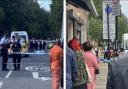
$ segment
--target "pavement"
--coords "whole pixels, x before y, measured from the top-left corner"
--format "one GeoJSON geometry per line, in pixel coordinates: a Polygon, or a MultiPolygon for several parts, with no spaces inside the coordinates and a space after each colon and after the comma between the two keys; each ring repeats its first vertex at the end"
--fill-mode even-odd
{"type": "MultiPolygon", "coordinates": [[[[8,69],[11,71],[1,71],[0,69],[0,89],[51,89],[51,75],[49,67],[49,61],[50,63],[49,56],[48,54],[43,54],[45,55],[30,55],[30,56],[26,58],[22,58],[22,64],[21,62],[22,68],[21,66],[21,71],[13,71],[12,69],[13,67],[12,58],[9,58],[8,67],[8,69]]],[[[0,64],[1,62],[1,57],[0,59],[0,64]]],[[[1,65],[0,68],[1,70],[1,65]]]]}
{"type": "Polygon", "coordinates": [[[100,67],[99,65],[100,71],[100,75],[99,73],[96,77],[96,89],[106,89],[107,78],[108,68],[108,63],[100,63],[100,67]]]}

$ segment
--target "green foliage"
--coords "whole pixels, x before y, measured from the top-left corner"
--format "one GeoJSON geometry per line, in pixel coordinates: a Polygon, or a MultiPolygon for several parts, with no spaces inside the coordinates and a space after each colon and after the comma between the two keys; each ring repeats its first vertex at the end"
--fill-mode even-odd
{"type": "Polygon", "coordinates": [[[5,14],[3,10],[4,9],[0,7],[0,22],[5,18],[5,14]]]}
{"type": "Polygon", "coordinates": [[[120,42],[122,39],[122,34],[127,33],[128,33],[128,24],[127,19],[122,13],[122,15],[118,17],[118,34],[119,38],[118,38],[120,42]]]}
{"type": "Polygon", "coordinates": [[[37,38],[41,38],[45,39],[51,37],[57,37],[53,35],[59,34],[61,30],[62,18],[62,5],[63,7],[62,1],[54,0],[53,0],[53,4],[51,6],[51,12],[48,12],[44,10],[45,9],[39,7],[38,3],[33,3],[33,0],[0,0],[0,35],[4,33],[5,31],[9,32],[9,34],[13,31],[28,31],[29,35],[30,38],[34,37],[37,38]],[[53,34],[54,31],[57,34],[53,34]]]}
{"type": "Polygon", "coordinates": [[[63,0],[52,0],[53,5],[52,3],[51,8],[51,13],[49,15],[49,21],[51,29],[51,33],[50,34],[55,38],[60,38],[61,32],[62,23],[63,11],[63,0]]]}
{"type": "Polygon", "coordinates": [[[92,40],[94,40],[98,42],[100,39],[101,41],[103,36],[102,33],[103,26],[102,21],[102,4],[101,0],[94,0],[94,3],[96,7],[97,11],[99,15],[99,16],[100,17],[96,18],[91,14],[89,18],[89,35],[90,35],[92,40]]]}

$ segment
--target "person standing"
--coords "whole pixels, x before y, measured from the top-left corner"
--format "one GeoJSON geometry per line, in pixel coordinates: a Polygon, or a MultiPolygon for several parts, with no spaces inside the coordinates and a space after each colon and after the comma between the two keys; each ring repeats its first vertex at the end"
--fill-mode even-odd
{"type": "Polygon", "coordinates": [[[40,40],[39,45],[39,50],[41,51],[43,47],[42,42],[42,40],[40,40]]]}
{"type": "Polygon", "coordinates": [[[51,48],[50,53],[50,67],[52,75],[52,79],[53,77],[52,82],[52,89],[59,89],[59,83],[61,78],[62,64],[63,51],[61,47],[61,41],[59,40],[57,40],[55,45],[51,48]]]}
{"type": "Polygon", "coordinates": [[[38,40],[36,40],[34,44],[35,46],[35,51],[38,51],[38,40]]]}
{"type": "Polygon", "coordinates": [[[106,89],[128,89],[128,56],[126,53],[125,55],[116,57],[113,61],[112,59],[112,63],[111,61],[109,68],[108,66],[108,71],[107,80],[106,89]]]}
{"type": "Polygon", "coordinates": [[[5,36],[1,39],[0,43],[1,47],[0,46],[1,51],[2,61],[2,71],[8,71],[10,69],[7,69],[8,55],[8,47],[9,49],[6,36],[5,36]]]}
{"type": "Polygon", "coordinates": [[[97,57],[99,57],[99,50],[96,46],[95,48],[95,52],[97,57]]]}
{"type": "Polygon", "coordinates": [[[15,36],[13,36],[13,43],[11,49],[12,47],[13,55],[13,59],[14,69],[12,70],[20,70],[21,57],[20,50],[21,52],[21,47],[20,40],[18,36],[15,38],[15,36]]]}
{"type": "Polygon", "coordinates": [[[125,54],[125,52],[123,48],[120,48],[119,55],[120,56],[124,56],[125,54]]]}
{"type": "Polygon", "coordinates": [[[82,47],[83,46],[84,53],[85,61],[87,64],[91,75],[92,81],[92,82],[87,84],[87,89],[95,89],[96,85],[96,71],[98,71],[99,70],[97,57],[93,54],[91,50],[92,50],[93,46],[91,42],[90,41],[86,41],[88,42],[83,43],[82,47]]]}
{"type": "Polygon", "coordinates": [[[76,57],[74,53],[71,49],[67,47],[66,50],[66,89],[73,89],[73,83],[75,82],[77,75],[77,70],[76,57]]]}
{"type": "Polygon", "coordinates": [[[70,47],[74,52],[76,57],[76,61],[78,66],[78,77],[77,75],[76,80],[73,85],[73,89],[87,89],[87,84],[90,80],[88,76],[88,73],[86,69],[86,63],[83,61],[85,60],[82,52],[79,40],[75,37],[68,42],[68,47],[70,47]]]}
{"type": "Polygon", "coordinates": [[[32,53],[34,52],[34,45],[33,41],[30,41],[29,51],[32,53]]]}
{"type": "Polygon", "coordinates": [[[47,45],[45,41],[46,40],[41,41],[43,42],[42,45],[43,43],[42,48],[45,52],[46,45],[47,45]]]}
{"type": "Polygon", "coordinates": [[[8,49],[5,44],[3,44],[1,50],[2,62],[2,71],[8,71],[7,67],[8,57],[8,49]]]}

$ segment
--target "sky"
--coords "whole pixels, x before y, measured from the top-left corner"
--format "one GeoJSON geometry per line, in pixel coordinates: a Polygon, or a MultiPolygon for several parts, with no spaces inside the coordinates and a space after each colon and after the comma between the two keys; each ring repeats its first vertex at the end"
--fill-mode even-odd
{"type": "Polygon", "coordinates": [[[38,0],[38,2],[41,8],[43,8],[47,11],[50,11],[50,6],[52,3],[52,1],[50,0],[38,0]]]}
{"type": "Polygon", "coordinates": [[[128,0],[120,0],[121,8],[122,13],[126,15],[128,19],[128,0]]]}

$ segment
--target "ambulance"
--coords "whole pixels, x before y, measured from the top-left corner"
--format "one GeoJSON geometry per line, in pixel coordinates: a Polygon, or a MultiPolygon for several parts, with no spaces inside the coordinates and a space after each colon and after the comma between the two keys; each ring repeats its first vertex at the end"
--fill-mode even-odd
{"type": "MultiPolygon", "coordinates": [[[[24,53],[28,53],[29,51],[29,39],[28,35],[26,31],[13,31],[11,34],[11,38],[10,38],[12,42],[12,37],[16,35],[17,33],[20,38],[21,50],[22,55],[24,53]]],[[[27,56],[27,55],[26,54],[26,56],[27,56]]]]}

